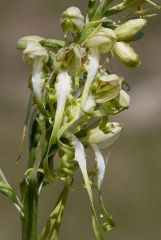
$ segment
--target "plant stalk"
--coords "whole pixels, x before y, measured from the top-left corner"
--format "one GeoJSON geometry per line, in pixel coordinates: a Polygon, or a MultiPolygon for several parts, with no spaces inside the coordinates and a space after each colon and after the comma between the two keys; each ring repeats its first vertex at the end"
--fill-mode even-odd
{"type": "Polygon", "coordinates": [[[24,217],[22,220],[22,240],[37,240],[37,216],[38,198],[38,194],[37,185],[35,181],[33,182],[27,183],[25,187],[24,206],[24,217]]]}

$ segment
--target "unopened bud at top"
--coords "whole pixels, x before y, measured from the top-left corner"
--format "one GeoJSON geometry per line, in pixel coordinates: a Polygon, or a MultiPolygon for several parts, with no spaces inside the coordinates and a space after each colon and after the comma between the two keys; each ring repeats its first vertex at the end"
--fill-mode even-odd
{"type": "Polygon", "coordinates": [[[61,15],[61,25],[63,29],[63,30],[66,34],[67,32],[74,33],[78,33],[82,32],[82,31],[84,27],[84,17],[81,12],[79,8],[75,7],[70,7],[66,9],[61,15]]]}
{"type": "Polygon", "coordinates": [[[116,41],[116,36],[115,32],[111,29],[102,27],[99,27],[90,34],[88,38],[84,41],[83,45],[88,48],[98,48],[100,53],[105,53],[110,51],[113,45],[116,41]]]}
{"type": "Polygon", "coordinates": [[[143,19],[133,19],[131,20],[130,20],[123,24],[117,27],[115,30],[116,35],[119,41],[129,41],[139,32],[146,26],[147,22],[147,20],[143,19]]]}
{"type": "Polygon", "coordinates": [[[140,63],[139,56],[137,55],[132,47],[130,47],[130,45],[123,42],[116,42],[116,43],[113,48],[113,53],[122,61],[127,65],[130,67],[136,67],[140,65],[140,63]]]}

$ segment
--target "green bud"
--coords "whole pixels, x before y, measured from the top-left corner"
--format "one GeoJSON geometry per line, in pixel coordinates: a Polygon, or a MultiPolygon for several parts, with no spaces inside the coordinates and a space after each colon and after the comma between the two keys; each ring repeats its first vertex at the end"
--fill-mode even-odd
{"type": "Polygon", "coordinates": [[[116,56],[117,57],[127,65],[130,67],[136,67],[140,65],[140,63],[139,56],[135,53],[134,49],[130,47],[130,45],[123,42],[116,42],[116,43],[113,48],[113,52],[116,56]]]}
{"type": "Polygon", "coordinates": [[[119,41],[129,41],[139,32],[146,26],[147,22],[147,20],[143,19],[134,19],[130,20],[116,28],[115,31],[117,37],[119,41]]]}
{"type": "Polygon", "coordinates": [[[31,42],[39,42],[45,39],[39,36],[26,36],[21,38],[18,40],[17,48],[19,49],[23,49],[22,50],[26,48],[28,43],[31,42]]]}
{"type": "Polygon", "coordinates": [[[84,17],[81,12],[79,8],[75,7],[70,7],[66,9],[61,15],[61,25],[63,29],[63,31],[67,33],[67,32],[74,33],[78,33],[82,32],[82,31],[84,27],[84,17]]]}

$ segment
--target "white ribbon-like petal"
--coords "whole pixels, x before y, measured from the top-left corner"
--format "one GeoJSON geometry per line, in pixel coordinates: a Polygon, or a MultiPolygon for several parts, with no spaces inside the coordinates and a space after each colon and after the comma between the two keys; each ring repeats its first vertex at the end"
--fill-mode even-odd
{"type": "Polygon", "coordinates": [[[97,165],[97,172],[98,176],[97,180],[97,184],[99,191],[101,188],[101,186],[104,178],[105,172],[106,167],[105,162],[103,155],[99,149],[97,145],[93,144],[92,146],[91,144],[91,147],[93,150],[95,154],[95,158],[97,165]]]}

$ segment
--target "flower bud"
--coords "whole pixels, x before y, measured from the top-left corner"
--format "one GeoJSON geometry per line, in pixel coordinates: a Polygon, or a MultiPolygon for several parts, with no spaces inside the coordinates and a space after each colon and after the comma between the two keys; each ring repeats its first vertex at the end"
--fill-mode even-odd
{"type": "Polygon", "coordinates": [[[17,47],[18,49],[22,49],[22,50],[26,48],[28,43],[31,42],[40,42],[40,41],[45,39],[39,36],[27,36],[20,38],[18,41],[17,47]]]}
{"type": "Polygon", "coordinates": [[[99,127],[92,129],[88,132],[86,137],[81,140],[85,145],[89,145],[96,144],[99,148],[100,149],[105,149],[110,147],[116,142],[119,137],[121,133],[122,127],[119,123],[113,122],[109,122],[106,124],[106,128],[107,128],[109,132],[107,134],[100,130],[99,127]]]}
{"type": "Polygon", "coordinates": [[[130,47],[130,45],[123,42],[116,42],[116,43],[113,48],[113,53],[122,61],[127,65],[130,67],[136,67],[140,65],[140,63],[139,56],[135,53],[134,49],[130,47]]]}
{"type": "Polygon", "coordinates": [[[67,33],[67,32],[74,33],[79,33],[83,30],[84,26],[84,17],[81,12],[79,8],[75,7],[70,7],[66,9],[61,15],[61,25],[63,29],[63,31],[67,33]]]}
{"type": "Polygon", "coordinates": [[[115,32],[111,29],[102,27],[99,27],[90,34],[88,38],[84,41],[83,45],[88,48],[98,48],[100,53],[105,53],[110,51],[113,45],[116,41],[116,36],[115,32]]]}
{"type": "Polygon", "coordinates": [[[134,19],[130,20],[116,28],[115,31],[117,37],[119,41],[129,41],[139,32],[146,26],[147,22],[147,20],[143,19],[134,19]]]}

